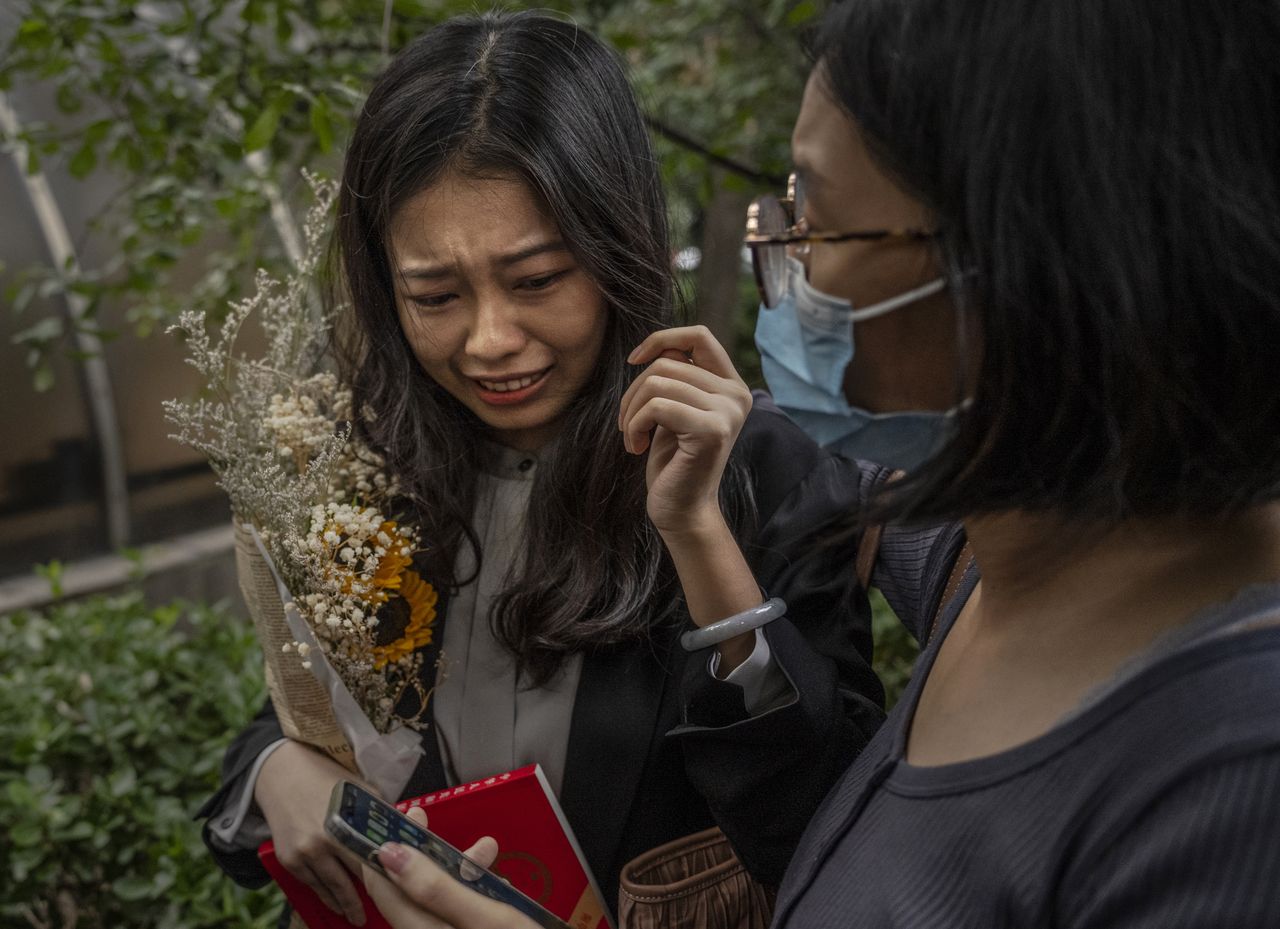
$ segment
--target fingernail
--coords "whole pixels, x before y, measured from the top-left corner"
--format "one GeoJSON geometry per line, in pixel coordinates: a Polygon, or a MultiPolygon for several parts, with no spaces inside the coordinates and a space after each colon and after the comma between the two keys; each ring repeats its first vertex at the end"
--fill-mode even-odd
{"type": "Polygon", "coordinates": [[[379,848],[378,855],[379,862],[386,871],[398,875],[405,867],[409,860],[409,850],[402,845],[395,843],[386,843],[379,848]]]}
{"type": "Polygon", "coordinates": [[[634,363],[636,358],[639,351],[638,347],[630,353],[626,359],[627,363],[634,363]]]}

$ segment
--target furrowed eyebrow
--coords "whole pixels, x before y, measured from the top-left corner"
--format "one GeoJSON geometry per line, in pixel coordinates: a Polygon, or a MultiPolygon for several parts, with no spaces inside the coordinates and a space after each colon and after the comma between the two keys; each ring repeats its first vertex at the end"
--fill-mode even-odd
{"type": "MultiPolygon", "coordinates": [[[[542,254],[564,252],[569,252],[568,246],[560,239],[535,244],[511,253],[497,257],[494,261],[497,266],[508,267],[542,254]]],[[[452,276],[454,272],[451,268],[435,265],[410,266],[399,268],[400,276],[407,280],[437,280],[452,276]]]]}
{"type": "Polygon", "coordinates": [[[411,266],[400,269],[399,273],[401,278],[408,280],[434,280],[449,277],[453,272],[446,268],[433,266],[417,267],[411,266]]]}
{"type": "Polygon", "coordinates": [[[568,252],[569,250],[566,244],[560,240],[554,240],[537,244],[507,255],[499,257],[495,262],[500,265],[506,267],[516,264],[535,256],[548,253],[568,252]]]}

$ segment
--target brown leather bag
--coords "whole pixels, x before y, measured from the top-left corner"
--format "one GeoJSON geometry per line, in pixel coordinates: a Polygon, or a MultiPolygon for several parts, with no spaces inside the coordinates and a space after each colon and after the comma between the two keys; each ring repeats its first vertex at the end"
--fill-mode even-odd
{"type": "Polygon", "coordinates": [[[620,879],[619,902],[619,929],[767,929],[771,921],[776,892],[760,884],[749,875],[721,830],[713,828],[659,846],[635,858],[624,867],[620,879]]]}

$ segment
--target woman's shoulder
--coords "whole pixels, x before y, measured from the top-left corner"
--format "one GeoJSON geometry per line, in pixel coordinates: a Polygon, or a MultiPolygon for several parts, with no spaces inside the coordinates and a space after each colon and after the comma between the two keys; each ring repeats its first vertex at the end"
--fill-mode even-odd
{"type": "Polygon", "coordinates": [[[1270,585],[1272,616],[1257,615],[1256,623],[1247,618],[1241,623],[1201,637],[1130,677],[1118,690],[1117,710],[1130,712],[1151,731],[1147,748],[1155,753],[1189,754],[1197,759],[1215,753],[1227,745],[1245,742],[1280,750],[1280,625],[1274,621],[1280,614],[1280,585],[1270,585]]]}
{"type": "MultiPolygon", "coordinates": [[[[1280,626],[1204,636],[1133,674],[1058,730],[1066,749],[1063,766],[1074,770],[1083,791],[1102,791],[1118,801],[1111,806],[1118,816],[1140,813],[1184,783],[1224,766],[1246,766],[1280,756],[1280,626]]],[[[1101,815],[1100,826],[1109,819],[1101,815]]]]}

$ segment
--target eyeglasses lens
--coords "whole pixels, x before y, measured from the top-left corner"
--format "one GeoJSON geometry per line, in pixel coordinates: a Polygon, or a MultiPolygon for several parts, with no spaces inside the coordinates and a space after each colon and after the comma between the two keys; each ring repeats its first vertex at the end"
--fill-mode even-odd
{"type": "MultiPolygon", "coordinates": [[[[761,244],[753,248],[756,274],[765,306],[771,309],[779,304],[785,291],[787,270],[786,257],[786,246],[782,244],[761,244]]],[[[786,232],[789,226],[789,216],[781,204],[774,196],[763,196],[758,201],[758,232],[763,235],[776,235],[786,232]]]]}
{"type": "Polygon", "coordinates": [[[789,179],[788,192],[791,208],[790,222],[794,226],[799,224],[804,216],[805,192],[802,178],[797,174],[792,174],[789,179]]]}

